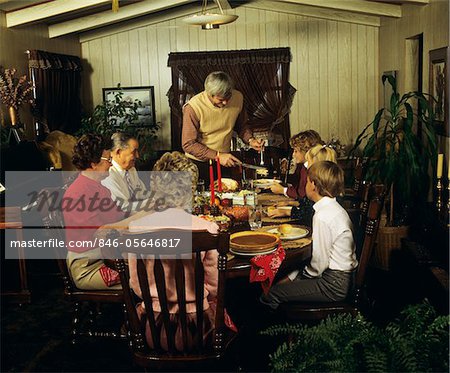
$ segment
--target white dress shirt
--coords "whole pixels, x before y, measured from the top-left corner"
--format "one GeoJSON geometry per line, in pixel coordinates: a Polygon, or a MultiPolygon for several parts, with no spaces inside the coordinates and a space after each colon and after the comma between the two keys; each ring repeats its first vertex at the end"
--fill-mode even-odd
{"type": "Polygon", "coordinates": [[[111,193],[111,198],[120,206],[123,211],[133,211],[138,207],[145,207],[145,201],[152,195],[146,187],[144,183],[140,178],[135,167],[131,168],[128,173],[131,184],[130,189],[126,178],[126,170],[122,169],[118,163],[113,160],[112,165],[109,170],[109,176],[101,181],[102,185],[109,189],[111,193]],[[129,192],[133,189],[133,195],[129,192]]]}
{"type": "Polygon", "coordinates": [[[343,271],[351,271],[357,267],[356,250],[352,232],[352,223],[345,209],[337,202],[335,198],[324,197],[313,205],[315,212],[313,217],[312,250],[312,256],[310,264],[305,267],[305,276],[318,277],[327,269],[343,271]]]}

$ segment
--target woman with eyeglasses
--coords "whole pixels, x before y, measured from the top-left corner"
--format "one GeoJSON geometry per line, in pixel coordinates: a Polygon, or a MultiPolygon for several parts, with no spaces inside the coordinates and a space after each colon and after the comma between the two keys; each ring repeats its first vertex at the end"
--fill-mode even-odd
{"type": "Polygon", "coordinates": [[[102,180],[108,176],[111,163],[111,153],[112,141],[95,134],[86,134],[80,138],[74,148],[73,163],[80,172],[78,176],[66,191],[61,205],[66,229],[66,244],[68,249],[67,264],[73,280],[76,286],[81,289],[91,290],[96,289],[120,289],[121,287],[118,273],[104,264],[101,248],[107,246],[98,237],[98,228],[108,226],[126,227],[130,221],[136,218],[138,214],[132,217],[126,218],[125,214],[115,203],[111,198],[111,192],[101,184],[102,180]]]}

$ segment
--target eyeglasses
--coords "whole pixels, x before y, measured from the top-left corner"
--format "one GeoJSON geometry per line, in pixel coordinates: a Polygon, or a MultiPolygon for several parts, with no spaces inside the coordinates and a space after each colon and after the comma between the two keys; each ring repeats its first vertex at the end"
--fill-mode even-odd
{"type": "Polygon", "coordinates": [[[103,160],[108,161],[106,162],[112,163],[112,157],[106,158],[107,157],[102,157],[99,159],[103,160]]]}

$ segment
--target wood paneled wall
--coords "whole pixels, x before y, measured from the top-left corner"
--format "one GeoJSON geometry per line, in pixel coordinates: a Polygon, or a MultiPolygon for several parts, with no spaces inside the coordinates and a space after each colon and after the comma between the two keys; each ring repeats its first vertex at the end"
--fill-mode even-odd
{"type": "Polygon", "coordinates": [[[213,50],[229,50],[290,46],[293,58],[290,71],[290,81],[297,91],[290,118],[292,134],[311,128],[317,130],[326,141],[333,136],[339,137],[343,143],[351,143],[360,129],[372,119],[378,106],[378,27],[305,17],[279,12],[240,7],[231,11],[240,16],[238,21],[217,30],[207,31],[183,25],[181,18],[119,31],[82,41],[82,56],[89,66],[85,71],[91,71],[85,77],[85,92],[91,92],[85,98],[85,103],[91,107],[102,101],[102,87],[114,87],[118,82],[123,86],[155,86],[156,112],[157,119],[162,125],[159,148],[170,148],[170,113],[166,94],[171,84],[171,73],[166,64],[169,52],[213,50]]]}
{"type": "MultiPolygon", "coordinates": [[[[402,6],[403,14],[402,18],[394,20],[390,19],[383,19],[380,30],[380,72],[394,70],[398,70],[398,76],[399,92],[402,93],[410,89],[409,84],[409,78],[405,73],[411,70],[408,59],[408,44],[407,39],[423,33],[423,92],[428,92],[429,82],[429,51],[449,45],[449,0],[430,0],[428,5],[421,7],[406,5],[402,6]]],[[[439,144],[438,153],[445,153],[445,164],[449,167],[449,161],[450,137],[439,136],[439,144]]],[[[448,175],[445,171],[443,175],[448,175]]],[[[429,197],[431,200],[431,193],[429,197]]]]}
{"type": "MultiPolygon", "coordinates": [[[[80,44],[78,37],[74,36],[53,39],[49,39],[47,26],[42,24],[11,29],[6,28],[5,12],[0,11],[0,65],[6,68],[17,68],[17,74],[29,76],[28,69],[28,58],[25,51],[32,49],[38,49],[50,52],[81,56],[80,44]]],[[[24,106],[21,110],[21,121],[25,124],[27,137],[32,139],[34,135],[34,130],[32,127],[32,120],[31,115],[24,106]]],[[[3,119],[9,122],[9,118],[5,118],[8,114],[5,113],[3,119]]]]}

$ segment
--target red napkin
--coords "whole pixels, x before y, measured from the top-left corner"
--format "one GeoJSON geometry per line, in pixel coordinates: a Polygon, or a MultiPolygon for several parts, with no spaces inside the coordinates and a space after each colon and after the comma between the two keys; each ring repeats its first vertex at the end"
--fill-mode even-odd
{"type": "Polygon", "coordinates": [[[120,283],[120,277],[118,272],[110,268],[105,265],[103,265],[99,270],[101,276],[106,285],[109,287],[120,283]]]}
{"type": "Polygon", "coordinates": [[[263,290],[265,294],[267,294],[278,271],[281,265],[284,260],[286,255],[283,248],[280,243],[277,250],[270,254],[256,256],[251,259],[250,282],[260,282],[263,290]]]}

